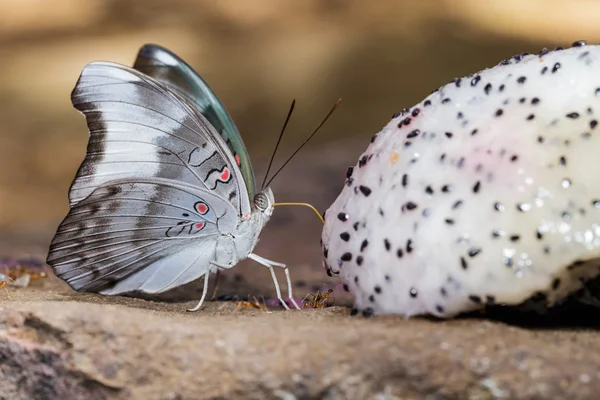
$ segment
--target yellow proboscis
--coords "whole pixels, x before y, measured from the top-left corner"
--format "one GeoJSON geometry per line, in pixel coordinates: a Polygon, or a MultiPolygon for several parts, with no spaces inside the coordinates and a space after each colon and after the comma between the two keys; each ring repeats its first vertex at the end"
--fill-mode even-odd
{"type": "Polygon", "coordinates": [[[323,218],[316,208],[310,204],[306,203],[297,203],[294,202],[290,203],[274,203],[273,206],[304,206],[309,208],[313,210],[324,225],[325,222],[323,218]]]}

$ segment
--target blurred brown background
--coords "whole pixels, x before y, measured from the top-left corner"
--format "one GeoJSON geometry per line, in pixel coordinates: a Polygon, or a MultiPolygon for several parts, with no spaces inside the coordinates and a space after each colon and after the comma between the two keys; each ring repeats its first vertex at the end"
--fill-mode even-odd
{"type": "MultiPolygon", "coordinates": [[[[392,114],[421,100],[435,88],[453,79],[492,65],[516,53],[564,45],[583,38],[594,44],[600,40],[600,4],[594,0],[512,0],[492,1],[470,0],[379,0],[375,1],[319,0],[288,1],[266,0],[163,0],[0,0],[0,255],[44,254],[55,229],[67,210],[67,189],[83,156],[88,136],[84,118],[71,107],[70,93],[84,64],[94,60],[108,60],[131,65],[139,47],[149,41],[168,47],[189,62],[211,85],[233,116],[249,148],[259,183],[291,99],[297,98],[297,106],[276,164],[280,163],[318,123],[339,96],[344,99],[340,107],[318,136],[272,184],[277,201],[307,201],[323,211],[339,193],[347,166],[353,164],[373,134],[389,121],[392,114]]],[[[266,229],[257,253],[292,264],[296,281],[320,268],[320,222],[305,209],[279,209],[266,229]]],[[[268,272],[262,271],[259,279],[268,279],[268,272]]]]}

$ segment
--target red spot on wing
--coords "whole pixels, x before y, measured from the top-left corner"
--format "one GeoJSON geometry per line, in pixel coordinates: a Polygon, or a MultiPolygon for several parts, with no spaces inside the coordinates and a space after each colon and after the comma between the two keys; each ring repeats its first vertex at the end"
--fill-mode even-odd
{"type": "Polygon", "coordinates": [[[235,156],[235,160],[238,166],[241,165],[241,161],[240,160],[239,155],[236,154],[235,156]]]}
{"type": "Polygon", "coordinates": [[[201,214],[205,214],[207,213],[209,209],[207,205],[201,202],[200,202],[196,204],[196,210],[201,214]]]}
{"type": "Polygon", "coordinates": [[[228,168],[225,168],[221,174],[220,176],[220,180],[225,182],[228,181],[230,176],[230,172],[228,168]]]}
{"type": "Polygon", "coordinates": [[[195,224],[195,228],[199,230],[204,228],[205,224],[204,222],[200,222],[195,224]]]}

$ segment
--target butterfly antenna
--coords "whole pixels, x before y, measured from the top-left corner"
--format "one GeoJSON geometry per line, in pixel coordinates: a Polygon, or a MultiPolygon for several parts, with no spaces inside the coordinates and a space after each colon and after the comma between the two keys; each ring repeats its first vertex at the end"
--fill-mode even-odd
{"type": "Polygon", "coordinates": [[[267,178],[269,173],[277,151],[281,141],[287,125],[291,117],[292,113],[294,109],[296,100],[294,98],[293,100],[281,131],[274,150],[271,157],[261,188],[261,192],[263,188],[264,189],[267,178]]]}
{"type": "Polygon", "coordinates": [[[338,106],[342,100],[340,97],[337,101],[327,115],[317,127],[307,138],[298,148],[287,160],[275,173],[263,187],[268,186],[279,173],[293,158],[310,140],[319,130],[328,119],[338,106]]]}

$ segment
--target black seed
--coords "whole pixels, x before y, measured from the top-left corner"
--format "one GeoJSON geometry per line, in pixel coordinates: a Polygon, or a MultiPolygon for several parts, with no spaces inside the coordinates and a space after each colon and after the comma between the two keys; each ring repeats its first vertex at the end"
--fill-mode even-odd
{"type": "Polygon", "coordinates": [[[346,178],[350,178],[351,177],[353,173],[354,167],[350,166],[352,167],[349,167],[346,173],[346,178]]]}
{"type": "Polygon", "coordinates": [[[597,126],[598,122],[597,120],[591,120],[589,124],[590,128],[593,129],[597,126]]]}
{"type": "Polygon", "coordinates": [[[512,157],[511,155],[510,161],[513,162],[517,161],[518,159],[518,155],[513,155],[512,157]]]}
{"type": "Polygon", "coordinates": [[[566,166],[566,158],[563,156],[561,156],[559,160],[560,165],[562,166],[566,166]]]}
{"type": "Polygon", "coordinates": [[[402,186],[405,187],[407,186],[408,182],[408,175],[406,174],[404,174],[402,178],[402,186]]]}
{"type": "Polygon", "coordinates": [[[362,311],[363,316],[367,318],[369,318],[373,316],[374,314],[374,310],[372,308],[368,307],[362,311]]]}
{"type": "Polygon", "coordinates": [[[579,47],[584,46],[588,43],[584,40],[578,40],[580,41],[576,41],[572,43],[572,47],[579,47]]]}
{"type": "Polygon", "coordinates": [[[373,143],[376,139],[378,135],[376,134],[374,134],[371,139],[370,142],[373,143]]]}
{"type": "Polygon", "coordinates": [[[522,104],[526,101],[526,98],[525,97],[521,97],[519,100],[519,103],[522,104]]]}
{"type": "Polygon", "coordinates": [[[344,253],[341,257],[341,260],[344,261],[351,261],[352,257],[352,254],[348,252],[344,253]]]}
{"type": "Polygon", "coordinates": [[[495,297],[490,295],[486,295],[486,304],[491,305],[495,303],[495,297]]]}
{"type": "Polygon", "coordinates": [[[358,276],[355,276],[354,279],[355,284],[358,284],[359,279],[358,276]]]}
{"type": "Polygon", "coordinates": [[[478,193],[480,189],[481,185],[480,181],[477,181],[475,185],[474,185],[472,189],[474,193],[478,193]]]}
{"type": "Polygon", "coordinates": [[[412,202],[407,202],[406,205],[405,205],[408,210],[413,210],[417,208],[418,207],[417,204],[416,204],[412,202]]]}
{"type": "Polygon", "coordinates": [[[505,85],[503,84],[502,83],[499,87],[499,91],[501,92],[505,89],[505,85]]]}
{"type": "Polygon", "coordinates": [[[415,108],[411,113],[411,114],[413,117],[417,117],[419,115],[420,111],[420,109],[419,108],[415,108]]]}
{"type": "Polygon", "coordinates": [[[350,313],[351,316],[353,316],[357,315],[359,311],[358,310],[357,308],[352,308],[351,312],[350,313]]]}
{"type": "Polygon", "coordinates": [[[531,104],[533,105],[537,105],[540,101],[539,98],[535,97],[531,100],[531,104]]]}
{"type": "Polygon", "coordinates": [[[413,249],[412,239],[408,239],[406,245],[406,251],[407,253],[411,253],[413,249]]]}
{"type": "Polygon", "coordinates": [[[425,188],[425,192],[430,195],[432,195],[434,192],[432,188],[430,187],[432,186],[428,186],[425,188]]]}
{"type": "Polygon", "coordinates": [[[461,265],[462,269],[466,270],[468,267],[468,266],[467,262],[465,258],[461,256],[460,261],[461,261],[461,265]]]}
{"type": "Polygon", "coordinates": [[[361,266],[364,260],[362,256],[358,256],[356,259],[356,262],[358,266],[361,266]]]}
{"type": "Polygon", "coordinates": [[[460,87],[461,85],[462,78],[456,78],[452,81],[454,81],[456,87],[460,87]]]}
{"type": "Polygon", "coordinates": [[[469,298],[472,302],[479,304],[482,302],[481,298],[478,296],[474,295],[470,295],[469,298]]]}
{"type": "Polygon", "coordinates": [[[328,256],[328,248],[324,248],[323,252],[324,258],[327,258],[328,256]]]}
{"type": "Polygon", "coordinates": [[[471,81],[471,86],[476,86],[479,81],[480,81],[481,77],[478,75],[474,77],[471,81]]]}
{"type": "Polygon", "coordinates": [[[453,136],[454,135],[450,132],[445,132],[445,134],[448,138],[452,138],[453,136]]]}
{"type": "Polygon", "coordinates": [[[460,200],[457,201],[453,204],[452,209],[456,209],[460,207],[461,206],[463,202],[460,200]]]}
{"type": "Polygon", "coordinates": [[[361,168],[366,165],[368,160],[368,156],[366,154],[359,159],[359,164],[358,162],[359,168],[361,168]]]}
{"type": "Polygon", "coordinates": [[[381,287],[378,285],[377,284],[374,288],[374,291],[378,294],[380,294],[382,291],[381,287]]]}
{"type": "Polygon", "coordinates": [[[443,287],[441,288],[440,289],[440,293],[443,297],[447,297],[447,292],[445,288],[443,287]]]}
{"type": "Polygon", "coordinates": [[[423,104],[425,106],[429,106],[431,105],[431,101],[429,100],[425,100],[423,104]]]}
{"type": "Polygon", "coordinates": [[[352,225],[354,230],[357,231],[358,231],[359,223],[360,222],[356,222],[352,225]]]}
{"type": "Polygon", "coordinates": [[[531,114],[527,116],[526,119],[527,120],[529,121],[534,119],[535,118],[534,114],[531,114]]]}
{"type": "Polygon", "coordinates": [[[470,250],[469,248],[468,254],[470,257],[474,257],[480,253],[481,251],[481,249],[479,248],[471,248],[470,250]]]}
{"type": "Polygon", "coordinates": [[[417,129],[416,129],[412,131],[407,135],[407,138],[413,138],[419,135],[420,131],[417,129]]]}
{"type": "Polygon", "coordinates": [[[436,305],[436,309],[439,313],[443,313],[444,312],[444,308],[440,305],[436,305]]]}
{"type": "Polygon", "coordinates": [[[348,220],[349,218],[348,214],[342,212],[337,215],[339,216],[337,216],[340,221],[344,222],[348,220]]]}
{"type": "Polygon", "coordinates": [[[452,186],[448,185],[443,185],[441,189],[443,193],[448,193],[452,191],[452,186]]]}
{"type": "Polygon", "coordinates": [[[370,302],[375,302],[375,299],[374,295],[369,295],[369,296],[368,298],[370,302]]]}
{"type": "Polygon", "coordinates": [[[346,232],[344,232],[340,234],[340,238],[345,241],[348,242],[350,238],[350,234],[346,232]]]}
{"type": "Polygon", "coordinates": [[[558,63],[555,63],[552,69],[552,73],[554,73],[559,69],[561,68],[561,64],[557,62],[558,63]]]}
{"type": "Polygon", "coordinates": [[[445,223],[451,225],[453,225],[455,221],[452,219],[445,219],[445,223]]]}
{"type": "Polygon", "coordinates": [[[449,98],[444,98],[441,103],[444,104],[445,104],[451,101],[451,99],[449,98]]]}
{"type": "Polygon", "coordinates": [[[477,134],[478,133],[478,129],[474,129],[471,131],[471,135],[473,136],[477,134]]]}
{"type": "Polygon", "coordinates": [[[495,114],[497,116],[501,116],[503,114],[503,110],[502,109],[498,109],[495,114]]]}
{"type": "Polygon", "coordinates": [[[349,292],[349,289],[348,285],[344,283],[343,286],[343,290],[347,292],[349,292]]]}
{"type": "Polygon", "coordinates": [[[409,125],[411,121],[411,119],[412,118],[408,117],[406,118],[402,121],[404,125],[409,125]]]}
{"type": "Polygon", "coordinates": [[[538,240],[541,240],[543,237],[543,233],[538,229],[536,232],[536,236],[538,240]]]}
{"type": "Polygon", "coordinates": [[[368,241],[366,238],[362,243],[360,249],[361,252],[365,250],[364,249],[368,246],[368,241]]]}
{"type": "Polygon", "coordinates": [[[515,242],[520,240],[520,236],[518,235],[513,235],[509,237],[510,241],[515,242]]]}
{"type": "Polygon", "coordinates": [[[541,71],[541,73],[542,75],[546,73],[548,69],[548,67],[546,66],[544,66],[541,71]]]}
{"type": "Polygon", "coordinates": [[[403,251],[400,247],[397,251],[397,256],[398,258],[402,258],[403,256],[403,251]]]}
{"type": "Polygon", "coordinates": [[[557,290],[560,285],[561,281],[559,278],[555,278],[552,283],[552,290],[557,290]]]}
{"type": "Polygon", "coordinates": [[[363,194],[363,195],[368,196],[371,194],[371,189],[365,186],[361,185],[360,184],[359,189],[363,194]]]}
{"type": "Polygon", "coordinates": [[[519,84],[523,84],[526,80],[526,77],[524,76],[522,76],[518,78],[517,81],[519,84]]]}
{"type": "Polygon", "coordinates": [[[386,275],[385,274],[384,279],[389,282],[391,279],[389,275],[386,275]]]}
{"type": "Polygon", "coordinates": [[[400,112],[397,112],[393,114],[391,119],[394,119],[402,115],[400,112]]]}
{"type": "Polygon", "coordinates": [[[412,298],[416,298],[418,296],[418,292],[416,288],[410,288],[409,293],[412,298]]]}
{"type": "Polygon", "coordinates": [[[378,208],[380,209],[378,211],[381,216],[384,216],[384,212],[382,208],[378,208]]]}
{"type": "Polygon", "coordinates": [[[384,239],[384,245],[386,250],[389,251],[391,247],[391,245],[388,239],[384,239]]]}
{"type": "Polygon", "coordinates": [[[575,119],[579,117],[579,113],[575,112],[574,112],[567,114],[566,117],[573,119],[575,119]]]}
{"type": "Polygon", "coordinates": [[[491,83],[487,83],[485,87],[484,86],[484,91],[486,95],[489,94],[492,89],[492,87],[491,83]]]}
{"type": "Polygon", "coordinates": [[[538,135],[537,140],[539,143],[543,143],[544,142],[544,138],[541,136],[539,136],[538,135]]]}

